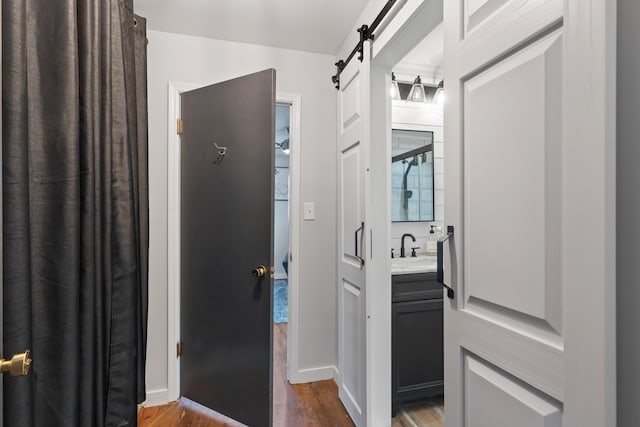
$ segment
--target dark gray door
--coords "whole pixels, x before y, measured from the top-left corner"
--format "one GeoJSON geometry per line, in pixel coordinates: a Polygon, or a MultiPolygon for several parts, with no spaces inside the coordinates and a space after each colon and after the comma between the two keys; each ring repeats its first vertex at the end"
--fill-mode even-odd
{"type": "Polygon", "coordinates": [[[272,280],[269,267],[273,265],[273,199],[275,120],[275,70],[271,69],[182,94],[181,189],[181,395],[250,426],[270,426],[272,417],[272,280]],[[266,267],[266,275],[261,279],[252,274],[258,266],[266,267]]]}

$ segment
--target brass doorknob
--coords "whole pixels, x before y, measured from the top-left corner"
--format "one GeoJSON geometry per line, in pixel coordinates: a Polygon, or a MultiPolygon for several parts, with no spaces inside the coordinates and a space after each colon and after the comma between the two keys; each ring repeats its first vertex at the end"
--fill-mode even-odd
{"type": "Polygon", "coordinates": [[[260,279],[265,277],[265,276],[267,272],[267,268],[263,265],[261,265],[252,270],[252,275],[260,279]]]}
{"type": "Polygon", "coordinates": [[[11,376],[24,376],[28,374],[29,370],[32,360],[30,354],[30,350],[27,350],[23,353],[15,354],[10,360],[0,359],[0,373],[9,372],[11,376]]]}

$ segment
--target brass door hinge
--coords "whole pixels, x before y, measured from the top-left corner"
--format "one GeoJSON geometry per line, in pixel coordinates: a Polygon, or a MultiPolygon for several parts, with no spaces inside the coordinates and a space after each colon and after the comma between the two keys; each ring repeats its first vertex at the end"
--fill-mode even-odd
{"type": "Polygon", "coordinates": [[[176,347],[176,356],[177,358],[181,356],[182,352],[182,349],[181,342],[177,342],[176,347]]]}
{"type": "Polygon", "coordinates": [[[182,119],[177,119],[177,134],[181,135],[183,132],[184,124],[182,119]]]}

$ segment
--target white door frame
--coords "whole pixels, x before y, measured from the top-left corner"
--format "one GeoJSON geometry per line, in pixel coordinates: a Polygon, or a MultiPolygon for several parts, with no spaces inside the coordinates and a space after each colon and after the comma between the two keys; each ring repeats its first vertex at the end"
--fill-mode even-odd
{"type": "MultiPolygon", "coordinates": [[[[369,107],[370,121],[368,132],[370,146],[368,162],[372,170],[367,170],[366,193],[370,199],[366,201],[367,207],[367,219],[365,241],[367,248],[366,291],[366,379],[365,383],[366,397],[366,423],[370,426],[389,426],[391,417],[391,261],[389,256],[391,245],[391,139],[391,100],[387,89],[391,82],[391,68],[397,63],[442,21],[442,0],[405,0],[394,10],[371,45],[372,54],[369,86],[365,89],[370,91],[369,107]]],[[[341,381],[341,371],[336,381],[341,381]]],[[[341,281],[338,272],[337,283],[341,281]]]]}
{"type": "Polygon", "coordinates": [[[368,194],[375,195],[378,200],[369,216],[368,229],[372,230],[370,245],[371,257],[367,266],[367,303],[366,355],[367,424],[371,426],[389,426],[391,417],[391,261],[389,256],[391,247],[391,132],[392,125],[391,116],[392,105],[388,89],[391,83],[391,69],[442,21],[442,0],[407,0],[373,42],[370,78],[370,162],[372,169],[369,175],[368,194]],[[374,170],[378,165],[384,165],[382,169],[374,170]]]}
{"type": "MultiPolygon", "coordinates": [[[[168,124],[167,128],[168,142],[168,249],[167,266],[168,270],[167,297],[168,322],[167,327],[167,394],[164,400],[158,396],[147,400],[147,406],[159,405],[177,400],[180,395],[180,367],[176,352],[176,345],[180,340],[180,136],[177,132],[177,122],[181,115],[181,93],[206,86],[202,84],[175,82],[168,82],[168,124]]],[[[298,371],[299,357],[299,311],[299,270],[298,265],[300,242],[300,178],[301,173],[300,138],[301,94],[276,93],[276,102],[290,105],[290,193],[289,250],[291,255],[289,264],[288,285],[287,370],[287,379],[291,380],[298,371]]]]}

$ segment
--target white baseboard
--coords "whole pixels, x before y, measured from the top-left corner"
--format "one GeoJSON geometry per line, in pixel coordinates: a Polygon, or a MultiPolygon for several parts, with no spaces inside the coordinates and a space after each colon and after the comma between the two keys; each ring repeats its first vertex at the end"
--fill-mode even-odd
{"type": "Polygon", "coordinates": [[[290,379],[289,377],[289,382],[292,384],[308,383],[311,382],[337,378],[337,370],[335,366],[331,365],[331,366],[322,367],[307,369],[300,370],[294,373],[290,379]]]}
{"type": "Polygon", "coordinates": [[[339,377],[339,372],[337,366],[333,366],[333,378],[337,384],[339,377]]]}
{"type": "Polygon", "coordinates": [[[163,405],[169,403],[173,401],[169,395],[169,390],[165,388],[165,389],[154,390],[146,392],[146,400],[141,405],[145,407],[150,407],[163,405]]]}
{"type": "Polygon", "coordinates": [[[287,274],[285,273],[275,273],[274,276],[274,280],[287,280],[288,278],[287,274]]]}

